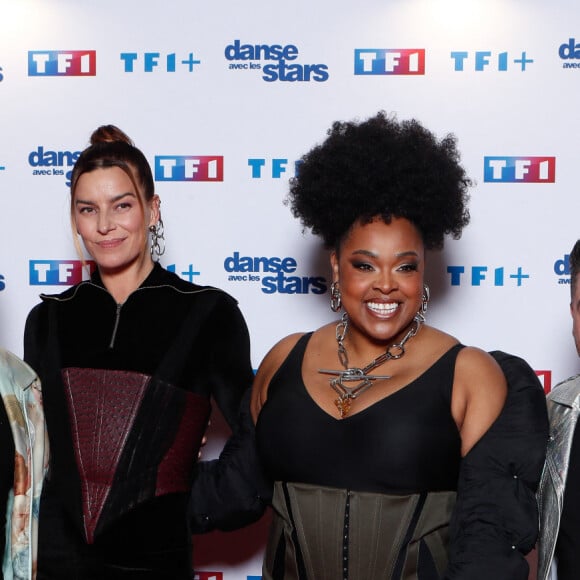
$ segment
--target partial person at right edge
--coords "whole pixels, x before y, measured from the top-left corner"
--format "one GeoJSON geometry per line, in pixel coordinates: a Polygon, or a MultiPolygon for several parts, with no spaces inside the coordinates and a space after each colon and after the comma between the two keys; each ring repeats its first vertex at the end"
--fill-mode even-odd
{"type": "MultiPolygon", "coordinates": [[[[538,554],[538,580],[577,580],[580,576],[580,429],[576,428],[580,411],[580,374],[571,377],[556,386],[548,396],[548,411],[550,422],[550,435],[545,466],[539,490],[540,524],[540,536],[538,554]]],[[[580,356],[580,240],[577,240],[570,254],[571,296],[570,308],[573,322],[573,335],[577,351],[580,356]]]]}

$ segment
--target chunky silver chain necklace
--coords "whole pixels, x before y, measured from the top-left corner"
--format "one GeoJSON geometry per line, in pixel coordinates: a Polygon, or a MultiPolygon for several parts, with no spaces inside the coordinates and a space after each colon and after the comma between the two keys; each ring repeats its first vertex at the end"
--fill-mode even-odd
{"type": "Polygon", "coordinates": [[[363,368],[349,367],[348,355],[343,342],[348,329],[348,316],[345,312],[337,325],[335,333],[338,346],[338,357],[345,370],[318,369],[319,373],[336,375],[336,378],[330,379],[330,385],[339,396],[334,402],[342,419],[348,415],[353,400],[359,396],[372,386],[376,380],[389,379],[391,375],[372,375],[368,373],[378,366],[387,361],[400,359],[405,353],[405,346],[408,340],[418,333],[425,319],[420,310],[413,320],[411,327],[400,342],[390,345],[385,352],[374,359],[363,368]],[[345,383],[355,383],[359,383],[354,386],[349,386],[345,383]]]}

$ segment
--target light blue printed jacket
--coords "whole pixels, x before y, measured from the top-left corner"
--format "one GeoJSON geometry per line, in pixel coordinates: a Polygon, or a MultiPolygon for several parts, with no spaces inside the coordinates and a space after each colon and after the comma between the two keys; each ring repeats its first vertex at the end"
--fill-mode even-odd
{"type": "Polygon", "coordinates": [[[15,456],[14,483],[7,506],[6,545],[2,569],[5,580],[31,580],[36,577],[38,516],[40,496],[48,462],[48,438],[46,432],[42,405],[41,384],[35,372],[25,363],[8,351],[0,348],[0,395],[5,408],[14,440],[15,456]]]}

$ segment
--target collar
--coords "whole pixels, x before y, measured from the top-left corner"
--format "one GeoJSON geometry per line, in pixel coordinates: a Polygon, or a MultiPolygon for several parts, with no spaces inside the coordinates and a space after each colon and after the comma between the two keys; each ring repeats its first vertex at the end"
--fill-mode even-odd
{"type": "MultiPolygon", "coordinates": [[[[161,284],[168,283],[167,276],[168,272],[157,262],[155,262],[152,270],[139,286],[139,288],[143,288],[155,286],[159,286],[161,284]]],[[[105,289],[98,267],[91,276],[90,281],[93,284],[105,289]]]]}
{"type": "MultiPolygon", "coordinates": [[[[152,270],[146,278],[138,288],[139,289],[171,288],[179,293],[188,294],[192,294],[208,292],[219,292],[223,293],[223,290],[210,286],[202,286],[191,283],[182,279],[174,273],[165,269],[156,261],[152,270]]],[[[96,288],[108,292],[103,283],[98,270],[95,270],[90,279],[82,282],[70,288],[59,294],[40,294],[42,301],[53,300],[60,302],[65,302],[72,299],[76,296],[80,289],[96,288]]]]}
{"type": "Polygon", "coordinates": [[[2,367],[3,372],[0,381],[5,380],[11,380],[15,385],[19,385],[22,389],[26,389],[37,377],[35,372],[24,362],[12,353],[3,349],[0,349],[0,367],[2,367]]]}
{"type": "Polygon", "coordinates": [[[555,386],[553,390],[548,394],[548,399],[553,402],[571,407],[580,410],[580,374],[571,377],[555,386]]]}

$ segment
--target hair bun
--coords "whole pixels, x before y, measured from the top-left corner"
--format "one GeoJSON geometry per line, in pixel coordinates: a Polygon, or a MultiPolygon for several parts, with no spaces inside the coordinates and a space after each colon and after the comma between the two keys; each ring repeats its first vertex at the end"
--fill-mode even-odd
{"type": "Polygon", "coordinates": [[[98,143],[107,143],[122,142],[134,146],[133,141],[124,132],[114,125],[102,125],[93,132],[90,139],[90,144],[94,145],[98,143]]]}

